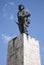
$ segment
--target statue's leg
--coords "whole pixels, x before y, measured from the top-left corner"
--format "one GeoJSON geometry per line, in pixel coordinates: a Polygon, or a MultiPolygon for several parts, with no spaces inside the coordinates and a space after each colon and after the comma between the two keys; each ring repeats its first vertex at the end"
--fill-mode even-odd
{"type": "Polygon", "coordinates": [[[24,33],[24,25],[23,24],[19,24],[19,29],[21,33],[24,33]]]}
{"type": "Polygon", "coordinates": [[[28,32],[27,27],[24,23],[24,34],[25,32],[28,36],[28,32]]]}

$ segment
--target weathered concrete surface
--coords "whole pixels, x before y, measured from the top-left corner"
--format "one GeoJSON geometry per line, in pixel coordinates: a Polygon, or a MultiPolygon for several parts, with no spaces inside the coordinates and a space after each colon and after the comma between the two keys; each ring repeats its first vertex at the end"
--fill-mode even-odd
{"type": "Polygon", "coordinates": [[[40,56],[39,45],[39,41],[34,38],[33,38],[29,36],[28,35],[28,39],[26,35],[27,34],[21,34],[21,35],[9,41],[8,48],[8,55],[7,59],[8,57],[7,61],[7,65],[41,65],[40,60],[40,56]]]}
{"type": "Polygon", "coordinates": [[[24,35],[24,65],[41,65],[40,60],[40,54],[39,45],[39,41],[34,38],[33,38],[29,36],[27,40],[25,33],[24,35]]]}

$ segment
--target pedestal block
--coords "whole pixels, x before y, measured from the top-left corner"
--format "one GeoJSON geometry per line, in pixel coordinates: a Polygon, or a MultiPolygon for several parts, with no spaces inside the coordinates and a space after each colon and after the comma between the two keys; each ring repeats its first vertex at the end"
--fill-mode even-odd
{"type": "Polygon", "coordinates": [[[9,41],[8,46],[8,52],[7,61],[7,65],[41,65],[40,60],[40,54],[39,45],[39,41],[34,38],[33,38],[30,36],[27,37],[26,34],[21,34],[20,36],[16,37],[9,41]]]}

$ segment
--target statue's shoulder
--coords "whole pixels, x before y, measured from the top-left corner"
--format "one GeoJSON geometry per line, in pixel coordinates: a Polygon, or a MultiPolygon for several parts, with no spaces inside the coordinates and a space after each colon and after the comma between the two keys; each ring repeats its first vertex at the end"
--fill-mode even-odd
{"type": "Polygon", "coordinates": [[[23,16],[23,11],[19,11],[17,14],[17,16],[23,16]]]}
{"type": "Polygon", "coordinates": [[[23,11],[18,11],[17,16],[21,17],[19,16],[23,17],[25,14],[25,10],[21,10],[23,11]]]}

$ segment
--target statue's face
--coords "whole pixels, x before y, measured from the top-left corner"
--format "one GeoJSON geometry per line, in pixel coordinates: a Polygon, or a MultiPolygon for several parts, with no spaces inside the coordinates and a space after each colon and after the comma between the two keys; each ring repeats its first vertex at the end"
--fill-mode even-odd
{"type": "Polygon", "coordinates": [[[24,8],[24,6],[23,5],[19,5],[19,9],[21,12],[24,8]]]}

